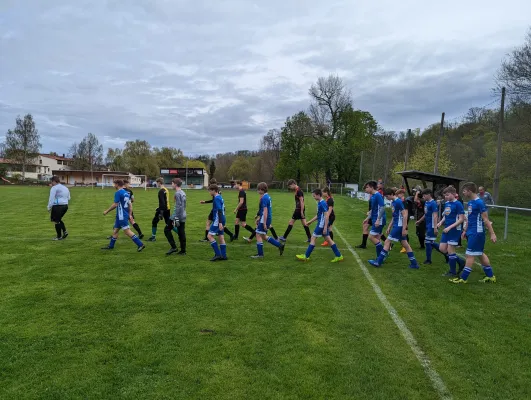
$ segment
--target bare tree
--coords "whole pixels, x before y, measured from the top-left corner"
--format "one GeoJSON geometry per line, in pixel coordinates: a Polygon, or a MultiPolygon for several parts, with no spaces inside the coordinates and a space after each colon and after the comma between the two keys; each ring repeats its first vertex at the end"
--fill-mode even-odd
{"type": "Polygon", "coordinates": [[[497,74],[496,79],[499,90],[502,87],[506,87],[509,97],[521,101],[531,101],[531,28],[523,45],[514,49],[502,63],[501,67],[497,74]]]}
{"type": "Polygon", "coordinates": [[[327,134],[331,134],[333,140],[336,136],[338,123],[341,112],[347,108],[351,103],[351,93],[345,86],[341,78],[337,76],[331,75],[327,78],[321,77],[318,79],[317,83],[312,85],[309,92],[313,102],[309,110],[310,115],[317,129],[317,134],[322,135],[327,134]]]}

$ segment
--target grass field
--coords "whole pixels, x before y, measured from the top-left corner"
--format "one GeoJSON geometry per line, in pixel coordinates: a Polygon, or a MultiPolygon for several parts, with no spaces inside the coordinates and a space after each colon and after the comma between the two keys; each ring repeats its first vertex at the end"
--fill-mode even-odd
{"type": "MultiPolygon", "coordinates": [[[[70,236],[63,242],[51,242],[55,233],[46,210],[49,188],[27,187],[0,187],[1,224],[0,249],[0,399],[182,399],[440,399],[531,399],[531,318],[530,218],[511,215],[509,241],[486,245],[499,283],[491,285],[477,283],[483,274],[477,266],[466,285],[453,285],[441,276],[447,266],[434,254],[434,265],[416,270],[407,269],[408,259],[396,249],[384,267],[376,270],[365,262],[376,254],[373,247],[357,252],[374,280],[407,327],[448,391],[441,396],[412,350],[349,249],[359,243],[366,204],[344,197],[336,199],[337,228],[336,239],[346,261],[331,265],[332,250],[316,248],[310,263],[298,263],[294,258],[306,248],[304,232],[298,224],[291,233],[283,256],[267,244],[265,260],[250,260],[257,246],[240,243],[228,244],[228,262],[211,263],[212,252],[209,244],[199,243],[210,206],[198,204],[209,195],[203,191],[188,191],[188,256],[164,256],[169,247],[160,226],[156,243],[146,242],[145,252],[137,253],[134,244],[121,233],[114,252],[102,252],[115,217],[101,215],[113,199],[113,190],[72,189],[72,200],[65,220],[70,236]]],[[[135,217],[147,234],[156,204],[156,191],[135,190],[135,217]]],[[[273,225],[282,235],[293,209],[293,195],[273,192],[273,225]]],[[[224,191],[228,212],[236,205],[236,192],[224,191]]],[[[249,214],[256,212],[258,194],[248,193],[249,214]]],[[[495,227],[502,238],[503,218],[494,215],[495,227]]],[[[307,215],[315,213],[315,202],[307,195],[307,215]]],[[[422,261],[416,240],[412,245],[422,261]]]]}

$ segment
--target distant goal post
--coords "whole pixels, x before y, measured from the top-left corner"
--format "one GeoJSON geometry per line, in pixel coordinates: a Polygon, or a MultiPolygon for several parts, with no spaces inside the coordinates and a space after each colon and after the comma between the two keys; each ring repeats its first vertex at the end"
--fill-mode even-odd
{"type": "MultiPolygon", "coordinates": [[[[343,194],[343,190],[344,184],[342,183],[331,183],[329,187],[331,193],[336,194],[343,194]]],[[[312,183],[307,183],[307,192],[309,193],[313,191],[313,190],[317,188],[321,188],[321,189],[327,186],[328,185],[323,185],[320,183],[314,182],[312,183]]]]}
{"type": "Polygon", "coordinates": [[[147,190],[147,175],[139,175],[115,174],[109,173],[111,174],[103,174],[102,179],[101,186],[103,190],[106,187],[113,187],[115,179],[123,179],[121,180],[127,179],[132,187],[137,188],[144,188],[144,190],[147,190]]]}

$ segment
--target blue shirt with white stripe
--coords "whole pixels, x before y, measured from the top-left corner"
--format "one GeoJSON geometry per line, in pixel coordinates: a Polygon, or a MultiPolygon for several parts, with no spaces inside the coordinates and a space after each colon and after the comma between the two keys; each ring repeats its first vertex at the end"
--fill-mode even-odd
{"type": "Polygon", "coordinates": [[[392,205],[393,227],[403,227],[404,223],[402,212],[405,209],[403,201],[399,197],[392,202],[392,205]]]}
{"type": "Polygon", "coordinates": [[[482,217],[482,213],[488,211],[483,201],[478,196],[477,198],[468,202],[467,232],[467,234],[483,234],[485,231],[484,223],[482,217]]]}
{"type": "Polygon", "coordinates": [[[115,192],[114,199],[114,203],[117,203],[118,205],[116,209],[116,216],[117,220],[122,221],[126,221],[129,219],[129,215],[130,207],[129,209],[130,198],[130,194],[123,188],[122,188],[115,192]]]}
{"type": "Polygon", "coordinates": [[[326,214],[328,211],[328,207],[327,202],[323,199],[322,199],[318,202],[317,211],[317,223],[319,228],[324,228],[325,224],[325,218],[326,214]]]}

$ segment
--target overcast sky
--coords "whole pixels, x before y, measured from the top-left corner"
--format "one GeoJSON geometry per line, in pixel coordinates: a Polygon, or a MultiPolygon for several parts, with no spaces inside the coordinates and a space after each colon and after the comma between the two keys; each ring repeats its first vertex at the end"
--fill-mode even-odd
{"type": "Polygon", "coordinates": [[[369,111],[385,129],[396,130],[424,127],[439,120],[442,110],[451,119],[465,113],[471,106],[481,106],[492,101],[493,76],[505,54],[524,41],[531,19],[531,0],[450,0],[445,2],[373,0],[328,1],[316,0],[272,0],[257,2],[249,0],[106,0],[33,0],[0,0],[0,136],[13,127],[16,116],[32,112],[42,137],[43,151],[66,152],[70,144],[90,132],[95,133],[106,148],[120,146],[128,140],[145,139],[155,146],[178,146],[187,154],[211,153],[258,148],[260,139],[269,129],[281,127],[286,117],[309,106],[308,88],[317,78],[332,73],[342,77],[352,91],[355,108],[369,111]]]}

